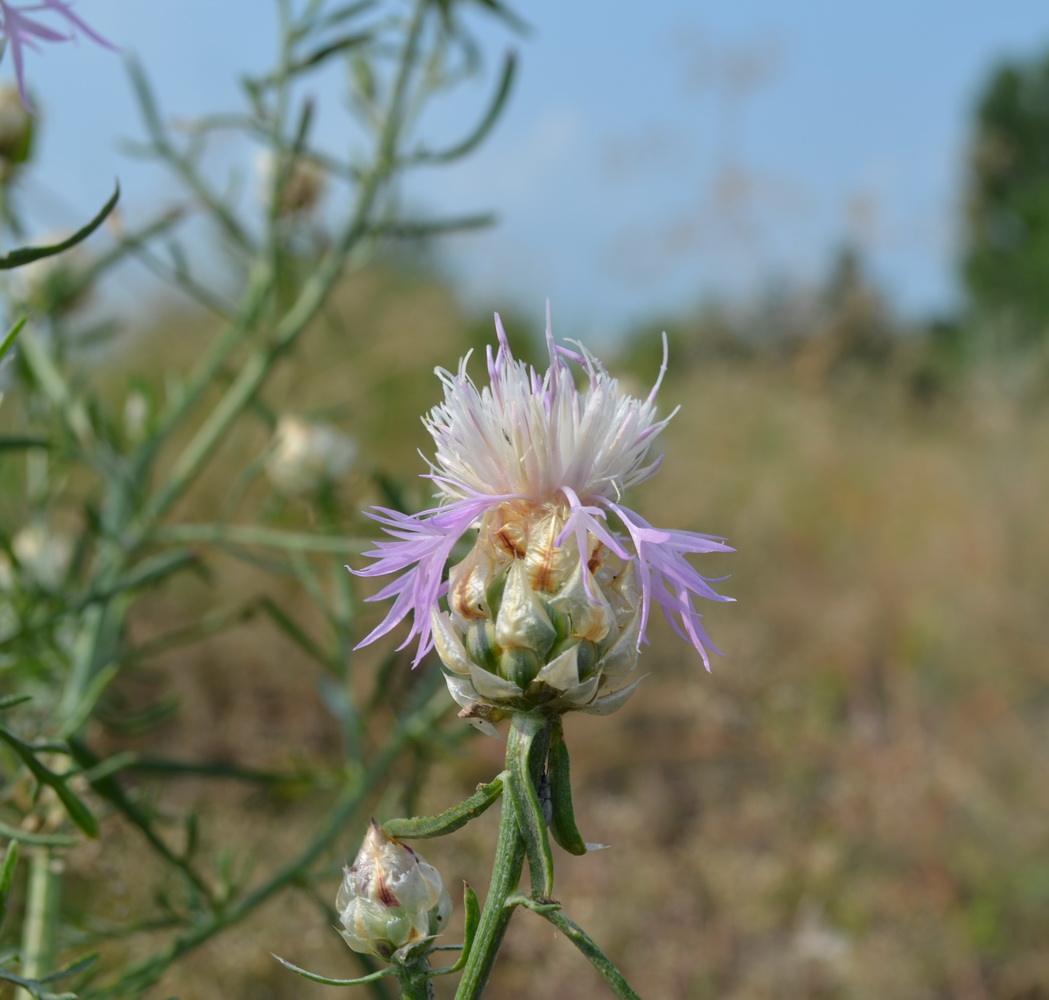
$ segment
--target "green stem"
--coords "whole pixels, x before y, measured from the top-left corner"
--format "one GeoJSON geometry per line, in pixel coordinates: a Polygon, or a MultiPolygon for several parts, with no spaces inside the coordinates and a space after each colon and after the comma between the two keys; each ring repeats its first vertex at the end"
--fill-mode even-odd
{"type": "MultiPolygon", "coordinates": [[[[512,803],[504,794],[493,872],[479,926],[454,1000],[479,1000],[486,988],[492,967],[514,909],[506,902],[517,890],[526,853],[524,838],[519,828],[512,803]]],[[[532,783],[537,788],[548,747],[551,721],[525,713],[519,713],[514,716],[507,743],[507,763],[528,741],[532,742],[532,753],[530,758],[532,783]]]]}
{"type": "MultiPolygon", "coordinates": [[[[54,971],[57,948],[57,924],[61,901],[61,860],[54,848],[41,846],[31,850],[22,945],[22,975],[29,980],[40,980],[54,971]]],[[[26,990],[19,990],[18,1000],[31,1000],[31,995],[26,990]]]]}
{"type": "Polygon", "coordinates": [[[351,252],[368,232],[370,219],[380,196],[396,167],[397,146],[406,117],[405,105],[410,81],[416,66],[421,35],[430,0],[417,0],[401,54],[396,78],[371,169],[363,179],[354,210],[337,244],[322,262],[295,302],[276,326],[271,342],[249,357],[231,385],[176,461],[166,481],[143,513],[140,523],[147,528],[158,520],[196,477],[235,419],[253,400],[279,357],[287,351],[329,298],[330,291],[343,272],[351,252]]]}
{"type": "Polygon", "coordinates": [[[423,958],[406,964],[397,964],[396,969],[396,975],[401,991],[401,1000],[433,1000],[434,993],[430,981],[428,964],[427,959],[423,958]]]}

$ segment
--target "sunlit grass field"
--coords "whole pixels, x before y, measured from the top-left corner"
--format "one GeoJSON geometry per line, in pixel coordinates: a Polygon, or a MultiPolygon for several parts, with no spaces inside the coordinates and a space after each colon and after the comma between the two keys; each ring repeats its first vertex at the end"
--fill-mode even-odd
{"type": "MultiPolygon", "coordinates": [[[[648,676],[626,708],[609,718],[567,718],[579,829],[610,849],[576,858],[557,852],[557,887],[569,915],[581,922],[648,999],[744,1000],[826,998],[1026,1000],[1049,997],[1049,615],[1049,406],[1000,368],[969,371],[932,400],[914,395],[892,368],[856,369],[816,385],[788,363],[712,361],[681,366],[673,358],[660,403],[682,408],[662,437],[665,466],[631,501],[651,522],[726,536],[738,553],[708,557],[701,565],[739,603],[708,606],[707,627],[723,653],[711,671],[659,621],[640,665],[648,676]]],[[[420,415],[440,398],[433,365],[454,368],[465,348],[482,342],[488,321],[465,320],[447,291],[423,278],[367,276],[339,300],[265,397],[270,408],[324,416],[356,436],[362,457],[339,493],[348,536],[372,531],[356,512],[400,484],[406,504],[425,503],[420,415]]],[[[255,619],[224,635],[152,661],[116,684],[120,711],[169,699],[172,713],[134,732],[98,729],[94,739],[156,756],[292,773],[300,760],[337,762],[339,751],[319,672],[270,623],[255,619]]],[[[194,1000],[322,997],[333,991],[292,977],[270,958],[270,951],[329,976],[356,976],[359,968],[316,902],[333,902],[340,864],[354,854],[364,830],[347,829],[327,883],[308,886],[176,965],[155,995],[194,1000]]],[[[164,792],[200,809],[202,842],[250,845],[263,869],[304,841],[320,807],[291,783],[275,785],[183,778],[164,792]]],[[[545,923],[523,915],[514,922],[493,980],[492,997],[600,998],[609,994],[589,965],[545,923]]],[[[158,891],[134,832],[113,824],[101,842],[74,853],[78,905],[115,921],[158,891]]],[[[141,640],[213,605],[246,602],[262,584],[255,567],[231,560],[147,598],[134,625],[141,640]]],[[[472,732],[433,763],[416,799],[422,811],[438,811],[501,769],[502,745],[472,732]]],[[[426,851],[452,890],[465,878],[483,893],[495,818],[488,816],[426,851]]],[[[165,370],[186,364],[207,329],[183,319],[133,346],[124,362],[159,385],[165,370]]],[[[269,437],[263,420],[230,447],[220,467],[177,512],[184,520],[213,513],[269,437]]],[[[234,519],[309,522],[307,506],[278,505],[260,478],[248,487],[234,519]]],[[[438,664],[428,661],[413,676],[403,653],[391,674],[391,702],[438,664]]],[[[290,582],[266,590],[299,610],[310,603],[290,582]]],[[[360,655],[354,670],[373,672],[396,643],[360,655]]],[[[647,389],[656,371],[615,372],[647,389]]],[[[104,375],[117,387],[127,370],[104,375]]]]}

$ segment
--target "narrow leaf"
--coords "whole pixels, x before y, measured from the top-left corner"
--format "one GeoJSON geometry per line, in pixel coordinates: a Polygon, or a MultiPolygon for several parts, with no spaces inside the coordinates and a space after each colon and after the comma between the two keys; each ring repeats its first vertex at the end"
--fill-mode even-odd
{"type": "Polygon", "coordinates": [[[7,837],[13,842],[44,846],[65,847],[72,847],[79,841],[74,837],[57,834],[49,834],[33,833],[11,826],[0,821],[0,835],[7,837]]]}
{"type": "Polygon", "coordinates": [[[480,121],[468,136],[451,148],[437,153],[420,153],[418,159],[424,162],[446,163],[463,157],[472,152],[487,136],[501,115],[511,91],[516,72],[516,59],[512,53],[506,56],[500,77],[491,101],[480,121]]]}
{"type": "Polygon", "coordinates": [[[562,720],[558,717],[553,723],[547,761],[551,808],[550,831],[559,845],[571,854],[580,855],[587,853],[587,846],[576,825],[572,798],[569,753],[564,739],[562,720]]]}
{"type": "Polygon", "coordinates": [[[50,441],[46,438],[29,435],[9,435],[0,437],[0,449],[12,449],[47,448],[51,446],[50,441]]]}
{"type": "Polygon", "coordinates": [[[7,897],[12,883],[19,853],[19,848],[17,840],[11,840],[4,854],[3,860],[0,864],[0,925],[2,925],[6,910],[7,897]]]}
{"type": "Polygon", "coordinates": [[[502,791],[509,772],[504,771],[487,784],[479,785],[475,794],[463,802],[435,816],[427,817],[416,817],[390,820],[382,824],[382,829],[388,836],[400,839],[423,839],[445,835],[459,829],[481,814],[496,801],[502,791]]]}
{"type": "Polygon", "coordinates": [[[39,783],[51,786],[65,808],[71,820],[88,836],[96,838],[98,834],[98,825],[97,820],[85,804],[71,791],[64,776],[54,773],[39,760],[33,747],[5,728],[0,727],[0,738],[10,746],[22,760],[39,783]]]}
{"type": "Polygon", "coordinates": [[[306,971],[275,954],[270,954],[287,969],[309,980],[326,985],[341,986],[359,985],[368,983],[392,974],[396,971],[394,967],[390,966],[377,972],[361,978],[353,979],[331,979],[306,971]]]}
{"type": "Polygon", "coordinates": [[[621,972],[584,931],[559,910],[529,907],[549,921],[569,939],[587,958],[620,1000],[641,1000],[640,996],[629,984],[621,972]]]}
{"type": "Polygon", "coordinates": [[[29,316],[23,316],[16,321],[5,335],[0,345],[0,359],[3,359],[13,345],[15,340],[27,321],[29,316]]]}
{"type": "Polygon", "coordinates": [[[0,269],[12,269],[62,252],[80,243],[93,233],[103,222],[118,202],[120,195],[119,183],[113,193],[94,218],[64,241],[44,246],[19,248],[0,258],[0,269]]]}
{"type": "Polygon", "coordinates": [[[46,989],[42,981],[23,978],[0,968],[0,982],[7,982],[19,987],[36,1000],[77,1000],[76,994],[71,993],[56,994],[46,989]]]}
{"type": "Polygon", "coordinates": [[[0,697],[0,712],[32,700],[32,696],[28,695],[9,695],[0,697]]]}
{"type": "Polygon", "coordinates": [[[545,721],[519,713],[515,717],[507,752],[509,771],[507,782],[508,796],[525,845],[533,894],[538,900],[550,897],[553,891],[553,865],[545,820],[532,778],[529,761],[533,740],[545,721]]]}

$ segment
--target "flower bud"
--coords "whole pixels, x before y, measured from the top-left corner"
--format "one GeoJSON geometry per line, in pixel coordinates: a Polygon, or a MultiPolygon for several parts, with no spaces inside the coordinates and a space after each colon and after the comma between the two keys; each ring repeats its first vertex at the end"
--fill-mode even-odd
{"type": "Polygon", "coordinates": [[[317,493],[322,487],[338,479],[347,473],[356,458],[356,445],[352,439],[330,425],[310,422],[296,416],[283,416],[279,420],[266,464],[266,471],[272,483],[286,496],[299,496],[317,493]]]}
{"type": "Polygon", "coordinates": [[[23,104],[17,87],[5,84],[0,86],[0,183],[7,181],[31,158],[34,134],[34,120],[23,104]]]}
{"type": "Polygon", "coordinates": [[[485,513],[473,551],[449,573],[448,612],[432,611],[435,646],[444,664],[449,691],[471,718],[492,716],[475,710],[479,704],[500,711],[544,709],[555,712],[575,710],[605,715],[623,704],[635,686],[609,691],[636,666],[641,606],[633,562],[621,558],[592,534],[586,534],[585,560],[574,535],[558,541],[565,527],[565,510],[555,505],[537,506],[524,501],[509,501],[485,513]]]}
{"type": "MultiPolygon", "coordinates": [[[[41,314],[68,315],[90,300],[92,288],[85,278],[90,266],[90,256],[82,245],[78,244],[64,251],[34,260],[22,266],[15,272],[20,305],[41,314]]],[[[70,232],[58,230],[42,234],[33,241],[33,246],[47,246],[63,242],[70,237],[70,232]]]]}
{"type": "Polygon", "coordinates": [[[49,591],[56,591],[61,587],[69,571],[74,552],[73,538],[66,533],[53,529],[45,523],[32,525],[21,529],[11,540],[11,549],[17,561],[21,576],[35,585],[49,591]]]}
{"type": "MultiPolygon", "coordinates": [[[[326,191],[326,175],[316,162],[307,158],[299,157],[294,160],[281,188],[277,211],[280,218],[300,217],[310,214],[319,204],[326,191]]],[[[266,150],[259,157],[256,164],[260,185],[260,192],[265,202],[270,196],[279,162],[271,150],[266,150]]]]}
{"type": "Polygon", "coordinates": [[[335,902],[343,929],[341,933],[350,948],[357,952],[375,955],[389,961],[398,950],[410,947],[432,937],[442,930],[451,912],[451,901],[437,869],[427,863],[405,844],[386,835],[374,819],[354,864],[344,870],[344,878],[335,902]]]}

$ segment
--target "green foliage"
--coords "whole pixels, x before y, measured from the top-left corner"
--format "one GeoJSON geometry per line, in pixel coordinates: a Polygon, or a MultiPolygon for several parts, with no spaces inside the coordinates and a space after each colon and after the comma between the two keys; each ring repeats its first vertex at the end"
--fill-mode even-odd
{"type": "MultiPolygon", "coordinates": [[[[362,634],[352,580],[342,564],[370,544],[354,534],[368,476],[345,468],[354,443],[311,412],[290,414],[289,383],[321,337],[328,370],[369,351],[365,264],[441,233],[487,224],[487,212],[452,219],[407,216],[396,190],[408,170],[453,164],[482,143],[507,103],[516,67],[509,59],[476,123],[438,149],[417,136],[418,118],[434,96],[468,79],[478,53],[465,17],[432,3],[276,3],[274,68],[243,80],[243,107],[172,128],[141,65],[129,63],[130,83],[141,113],[145,139],[133,150],[167,170],[180,204],[84,243],[116,205],[118,191],[88,224],[63,241],[9,252],[0,268],[22,268],[9,287],[9,331],[0,344],[9,361],[0,494],[0,681],[15,694],[0,701],[0,831],[20,843],[28,860],[24,891],[12,881],[17,847],[5,854],[0,883],[9,918],[2,930],[0,977],[33,996],[50,998],[53,981],[70,976],[71,992],[91,1000],[142,995],[180,958],[234,927],[274,896],[301,891],[330,867],[338,838],[361,822],[377,789],[402,773],[410,790],[434,749],[455,744],[437,723],[446,712],[439,672],[416,676],[359,664],[352,649],[362,634]],[[166,725],[185,724],[169,691],[137,696],[160,665],[198,646],[212,650],[247,623],[280,647],[301,682],[298,696],[328,712],[322,728],[337,735],[327,754],[299,757],[292,747],[274,767],[255,767],[236,752],[215,756],[178,745],[171,754],[140,751],[166,725]],[[123,360],[103,345],[115,324],[86,319],[83,305],[116,265],[130,259],[143,263],[195,309],[196,341],[179,334],[177,363],[143,362],[143,333],[123,360]],[[164,790],[191,775],[197,782],[231,782],[303,802],[317,825],[301,841],[259,854],[222,834],[196,806],[172,806],[164,790]],[[79,899],[75,850],[87,838],[127,840],[150,859],[130,913],[105,915],[110,903],[100,884],[79,899]],[[351,150],[337,157],[314,146],[314,105],[299,86],[319,71],[341,67],[360,82],[343,110],[355,137],[351,150]],[[243,203],[205,161],[207,146],[232,132],[270,156],[261,199],[243,203]],[[193,218],[207,220],[231,266],[219,275],[183,228],[193,218]],[[289,416],[310,447],[287,459],[277,435],[289,416]],[[142,949],[114,945],[145,927],[160,934],[142,949]],[[95,943],[102,960],[54,971],[95,943]],[[340,212],[319,211],[330,188],[339,187],[340,212]],[[149,621],[154,600],[166,608],[158,625],[149,621]],[[277,460],[300,463],[278,477],[277,460]],[[228,588],[231,563],[245,572],[228,588]]],[[[5,190],[3,221],[17,240],[17,186],[5,190]]],[[[212,675],[235,688],[246,665],[234,657],[212,675]]],[[[337,407],[345,418],[347,392],[342,381],[337,407]]]]}
{"type": "Polygon", "coordinates": [[[1008,344],[1043,341],[1049,321],[1049,213],[1049,55],[1041,54],[1001,64],[992,74],[977,99],[969,147],[965,246],[963,274],[973,307],[984,320],[1004,326],[999,336],[1008,344]]]}

